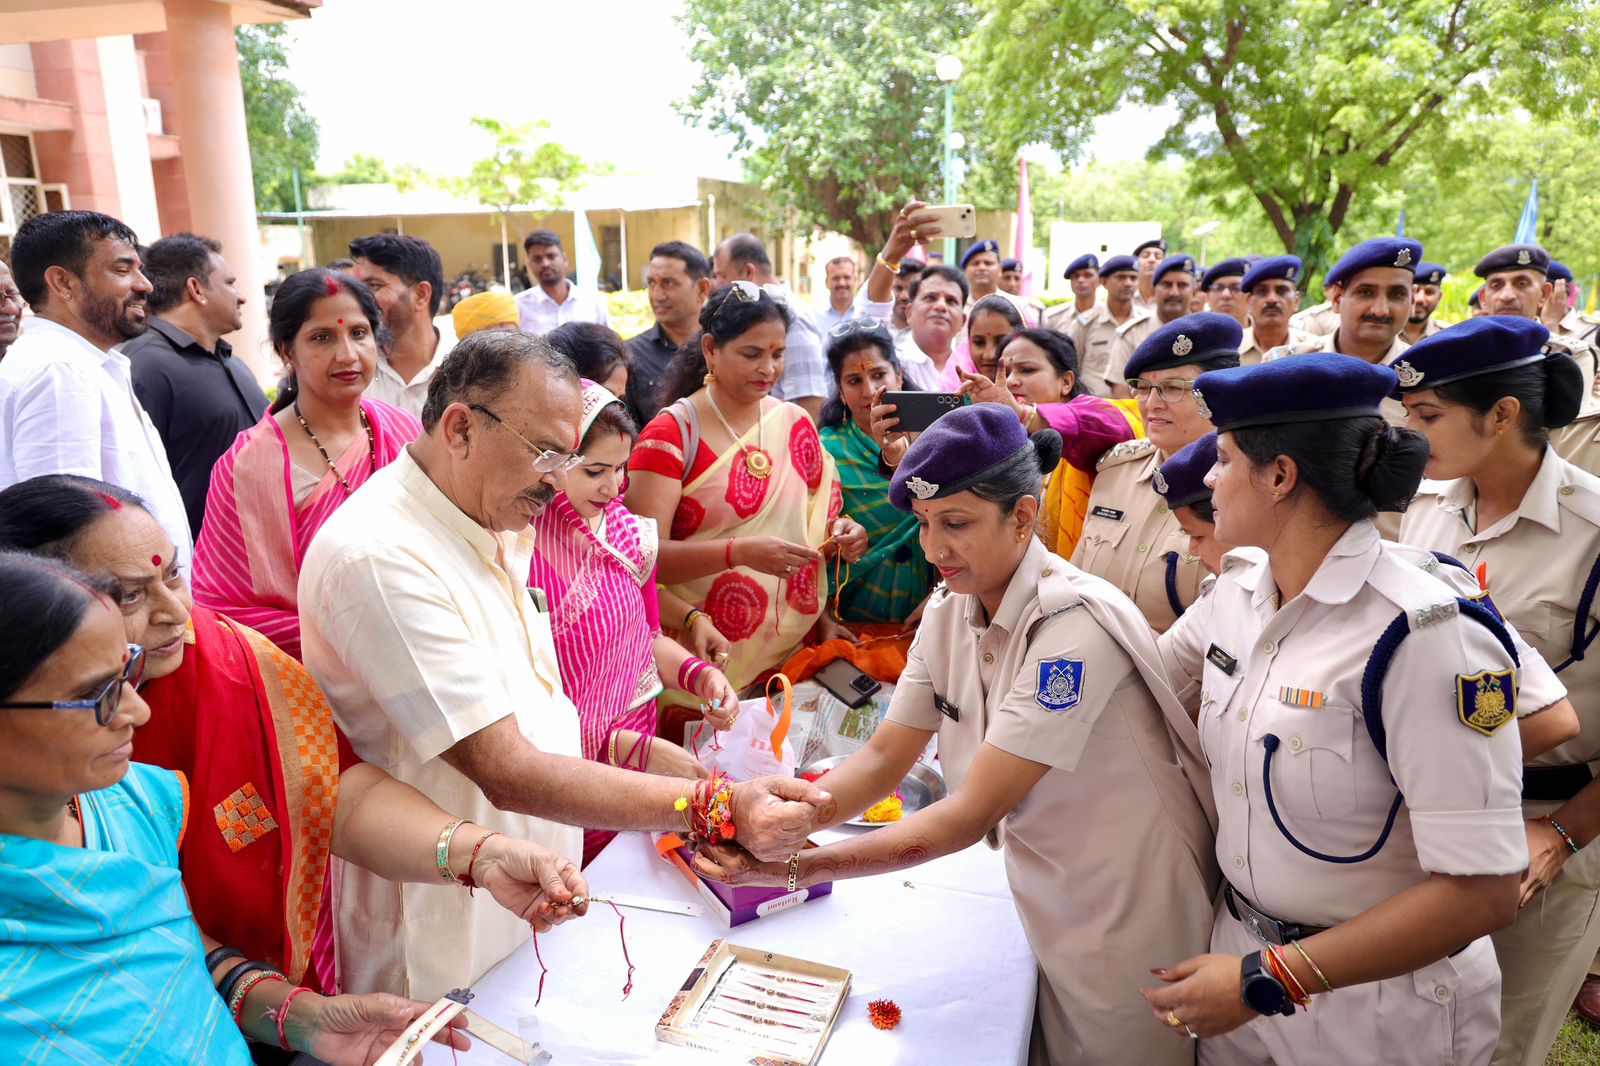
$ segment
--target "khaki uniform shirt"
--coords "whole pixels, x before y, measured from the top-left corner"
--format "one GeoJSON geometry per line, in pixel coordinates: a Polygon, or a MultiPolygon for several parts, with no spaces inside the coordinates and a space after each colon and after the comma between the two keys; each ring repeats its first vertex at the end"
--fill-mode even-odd
{"type": "MultiPolygon", "coordinates": [[[[1274,350],[1264,347],[1256,338],[1254,325],[1244,328],[1240,349],[1240,364],[1246,367],[1259,364],[1268,351],[1274,350]]],[[[1317,336],[1290,325],[1286,346],[1291,347],[1317,341],[1317,336]]]]}
{"type": "MultiPolygon", "coordinates": [[[[1033,327],[1041,323],[1045,310],[1043,304],[1032,298],[1012,294],[997,288],[993,293],[987,295],[1000,296],[1012,304],[1023,318],[1025,326],[1033,327]]],[[[969,296],[964,312],[970,316],[972,309],[979,300],[988,297],[974,298],[969,296]]]]}
{"type": "Polygon", "coordinates": [[[1220,867],[1234,887],[1263,910],[1287,920],[1327,927],[1349,920],[1436,872],[1453,876],[1519,873],[1528,861],[1521,807],[1521,751],[1516,725],[1516,672],[1511,658],[1488,628],[1459,615],[1454,590],[1396,557],[1370,522],[1355,522],[1335,544],[1301,595],[1277,609],[1270,561],[1226,557],[1216,587],[1158,641],[1173,684],[1201,678],[1199,728],[1219,817],[1216,851],[1220,867]],[[1403,611],[1410,616],[1411,630],[1394,654],[1382,686],[1387,763],[1374,746],[1363,721],[1362,681],[1376,641],[1403,611]],[[1304,845],[1329,857],[1364,854],[1380,839],[1398,786],[1404,808],[1377,854],[1359,863],[1334,863],[1304,854],[1278,827],[1266,797],[1269,768],[1273,805],[1288,831],[1304,845]]]}
{"type": "MultiPolygon", "coordinates": [[[[581,829],[495,808],[476,784],[440,757],[460,740],[510,716],[526,739],[545,752],[582,758],[577,712],[562,690],[548,614],[538,607],[527,586],[534,534],[491,533],[457,509],[405,451],[354,494],[318,532],[301,568],[299,595],[304,663],[328,697],[336,719],[360,757],[422,792],[450,814],[521,839],[535,841],[580,862],[581,829]]],[[[530,938],[529,924],[485,898],[472,899],[460,887],[444,883],[400,884],[346,863],[337,895],[340,978],[347,992],[387,992],[429,1001],[478,978],[530,938]]]]}
{"type": "Polygon", "coordinates": [[[1563,318],[1554,332],[1560,335],[1593,343],[1600,334],[1600,317],[1582,313],[1572,308],[1563,318]]]}
{"type": "Polygon", "coordinates": [[[1312,307],[1301,310],[1290,317],[1290,326],[1318,336],[1329,334],[1337,330],[1340,324],[1340,314],[1334,310],[1330,301],[1325,301],[1312,307]]]}
{"type": "Polygon", "coordinates": [[[1134,312],[1126,322],[1115,328],[1103,380],[1108,391],[1114,386],[1126,385],[1125,367],[1141,342],[1163,324],[1153,309],[1141,308],[1136,304],[1134,312]]]}
{"type": "MultiPolygon", "coordinates": [[[[1287,344],[1273,349],[1262,356],[1262,363],[1287,356],[1320,352],[1341,353],[1338,344],[1339,333],[1335,331],[1298,344],[1287,344]]],[[[1401,401],[1390,397],[1384,399],[1380,407],[1383,417],[1394,426],[1405,426],[1407,418],[1406,409],[1401,401]]],[[[1397,335],[1389,349],[1380,361],[1381,365],[1392,366],[1410,346],[1397,335]]]]}
{"type": "Polygon", "coordinates": [[[1580,736],[1532,760],[1533,765],[1567,765],[1600,761],[1600,649],[1591,648],[1585,659],[1571,662],[1574,635],[1591,632],[1600,616],[1600,601],[1592,605],[1586,618],[1575,617],[1579,598],[1600,553],[1600,479],[1586,473],[1547,449],[1539,470],[1518,508],[1487,529],[1476,530],[1476,490],[1470,479],[1424,483],[1402,520],[1401,539],[1449,555],[1482,572],[1497,609],[1559,674],[1581,721],[1580,736]]]}
{"type": "Polygon", "coordinates": [[[1022,922],[1040,966],[1039,1014],[1049,1061],[1108,1066],[1131,1062],[1176,1066],[1193,1062],[1193,1047],[1150,1024],[1149,1011],[1136,989],[1149,983],[1148,970],[1207,949],[1217,875],[1211,853],[1210,796],[1192,722],[1166,686],[1154,640],[1133,606],[1106,583],[1071,567],[1033,538],[992,620],[976,597],[936,590],[926,610],[889,708],[888,719],[914,729],[939,731],[940,759],[951,791],[960,790],[980,750],[986,745],[1049,768],[989,839],[1005,845],[1008,878],[1022,922]]]}
{"type": "Polygon", "coordinates": [[[1440,332],[1447,327],[1431,315],[1424,323],[1422,335],[1414,340],[1410,339],[1406,332],[1406,327],[1403,327],[1397,338],[1403,341],[1409,346],[1421,340],[1440,332]]]}
{"type": "MultiPolygon", "coordinates": [[[[1083,313],[1060,315],[1051,327],[1065,333],[1073,342],[1078,353],[1079,365],[1078,378],[1091,393],[1105,398],[1111,395],[1108,374],[1111,364],[1111,352],[1120,325],[1107,304],[1102,303],[1083,313]]],[[[1136,311],[1130,315],[1130,321],[1138,315],[1136,311]]],[[[1074,305],[1063,305],[1070,312],[1074,305]]]]}
{"type": "Polygon", "coordinates": [[[1184,608],[1196,601],[1206,570],[1198,558],[1188,553],[1188,539],[1163,499],[1149,484],[1162,459],[1157,447],[1146,438],[1117,444],[1100,459],[1082,534],[1071,559],[1074,565],[1111,583],[1132,600],[1156,632],[1169,628],[1184,608]]]}

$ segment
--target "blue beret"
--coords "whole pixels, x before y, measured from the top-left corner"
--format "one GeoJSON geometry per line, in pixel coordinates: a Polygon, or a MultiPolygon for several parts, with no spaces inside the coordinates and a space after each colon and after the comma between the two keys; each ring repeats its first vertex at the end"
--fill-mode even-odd
{"type": "Polygon", "coordinates": [[[1137,272],[1138,266],[1136,258],[1130,255],[1119,255],[1108,258],[1100,265],[1099,274],[1101,278],[1106,278],[1113,274],[1121,272],[1137,272]]]}
{"type": "Polygon", "coordinates": [[[1218,280],[1225,277],[1234,276],[1242,277],[1250,268],[1244,258],[1231,258],[1220,261],[1205,271],[1200,286],[1202,290],[1208,290],[1218,280]]]}
{"type": "Polygon", "coordinates": [[[1395,394],[1433,388],[1459,380],[1542,361],[1547,356],[1544,347],[1549,338],[1549,329],[1534,320],[1511,316],[1486,316],[1471,318],[1425,338],[1409,348],[1393,367],[1399,383],[1395,394]]]}
{"type": "Polygon", "coordinates": [[[1547,279],[1553,282],[1558,281],[1565,281],[1570,284],[1574,282],[1575,278],[1570,268],[1564,264],[1551,259],[1547,268],[1547,279]]]}
{"type": "Polygon", "coordinates": [[[979,482],[1029,444],[1029,436],[1012,410],[1001,404],[981,403],[956,408],[940,416],[931,427],[917,437],[894,472],[889,489],[890,503],[899,510],[910,512],[913,498],[924,500],[953,495],[979,482]]]}
{"type": "Polygon", "coordinates": [[[1241,283],[1242,290],[1248,294],[1256,284],[1270,280],[1285,280],[1295,283],[1299,281],[1303,267],[1303,261],[1298,257],[1291,254],[1259,259],[1245,275],[1241,283]]]}
{"type": "Polygon", "coordinates": [[[1000,260],[1000,268],[1004,271],[1018,271],[1022,269],[1022,265],[1019,260],[1012,258],[1008,258],[1000,260]]]}
{"type": "Polygon", "coordinates": [[[1422,245],[1417,241],[1404,238],[1375,238],[1358,244],[1345,254],[1324,277],[1324,285],[1342,284],[1355,274],[1363,270],[1377,267],[1413,270],[1422,257],[1422,245]]]}
{"type": "Polygon", "coordinates": [[[1469,306],[1475,307],[1480,306],[1480,298],[1484,287],[1480,285],[1471,295],[1468,300],[1469,306]]]}
{"type": "Polygon", "coordinates": [[[1415,268],[1414,284],[1441,284],[1448,275],[1448,270],[1439,264],[1431,262],[1421,262],[1415,268]]]}
{"type": "Polygon", "coordinates": [[[1497,272],[1529,269],[1544,273],[1548,270],[1550,259],[1548,252],[1537,244],[1513,244],[1498,248],[1481,259],[1473,270],[1477,277],[1486,278],[1497,272]]]}
{"type": "Polygon", "coordinates": [[[1086,254],[1078,257],[1068,264],[1063,273],[1063,278],[1070,279],[1073,274],[1081,270],[1089,269],[1098,271],[1100,267],[1100,262],[1097,256],[1093,254],[1086,254]]]}
{"type": "Polygon", "coordinates": [[[1152,487],[1166,502],[1170,510],[1211,499],[1213,490],[1204,484],[1204,479],[1215,464],[1217,457],[1217,432],[1208,433],[1181,449],[1159,467],[1152,479],[1152,487]]]}
{"type": "Polygon", "coordinates": [[[1183,253],[1178,253],[1162,260],[1157,266],[1152,277],[1152,283],[1159,282],[1166,274],[1175,270],[1180,270],[1193,276],[1195,269],[1193,257],[1183,253]]]}
{"type": "Polygon", "coordinates": [[[1167,243],[1162,238],[1155,238],[1141,243],[1133,250],[1132,255],[1136,259],[1142,251],[1148,248],[1158,248],[1164,255],[1168,249],[1167,243]]]}
{"type": "Polygon", "coordinates": [[[1365,416],[1380,416],[1380,404],[1393,390],[1397,381],[1395,370],[1339,353],[1309,353],[1263,363],[1203,373],[1196,381],[1194,390],[1202,415],[1210,419],[1218,432],[1263,425],[1337,420],[1365,416]]]}
{"type": "Polygon", "coordinates": [[[960,267],[964,269],[972,258],[985,252],[994,253],[998,258],[999,252],[999,247],[996,241],[987,239],[976,242],[965,251],[960,260],[960,267]]]}
{"type": "Polygon", "coordinates": [[[1142,341],[1126,364],[1124,375],[1129,380],[1141,377],[1144,373],[1203,362],[1229,355],[1237,360],[1242,339],[1242,328],[1234,317],[1213,312],[1200,312],[1181,317],[1160,327],[1142,341]]]}

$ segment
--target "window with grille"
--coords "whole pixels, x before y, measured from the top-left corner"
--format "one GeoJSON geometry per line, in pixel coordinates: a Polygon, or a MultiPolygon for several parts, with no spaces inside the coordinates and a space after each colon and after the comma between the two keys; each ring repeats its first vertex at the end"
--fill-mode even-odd
{"type": "Polygon", "coordinates": [[[28,134],[0,133],[0,182],[4,187],[4,196],[0,198],[0,234],[11,234],[26,221],[42,213],[64,210],[70,206],[70,199],[65,185],[41,183],[32,137],[28,134]]]}

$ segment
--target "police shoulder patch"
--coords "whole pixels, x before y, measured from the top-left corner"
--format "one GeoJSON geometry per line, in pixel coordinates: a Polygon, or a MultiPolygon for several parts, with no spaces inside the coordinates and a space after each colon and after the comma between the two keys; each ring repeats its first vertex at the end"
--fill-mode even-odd
{"type": "Polygon", "coordinates": [[[1516,717],[1516,680],[1513,670],[1500,671],[1486,671],[1473,675],[1457,675],[1458,716],[1464,725],[1486,736],[1493,735],[1497,730],[1516,717]]]}
{"type": "Polygon", "coordinates": [[[1045,711],[1058,712],[1069,710],[1080,703],[1085,666],[1083,661],[1064,658],[1040,660],[1036,701],[1045,711]]]}

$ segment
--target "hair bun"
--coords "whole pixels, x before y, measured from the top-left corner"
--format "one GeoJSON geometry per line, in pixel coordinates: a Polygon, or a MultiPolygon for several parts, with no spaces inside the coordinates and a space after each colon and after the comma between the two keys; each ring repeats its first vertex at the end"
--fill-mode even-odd
{"type": "Polygon", "coordinates": [[[1582,370],[1569,353],[1552,350],[1541,365],[1544,372],[1545,394],[1542,424],[1545,429],[1561,428],[1576,419],[1582,406],[1585,391],[1582,370]]]}
{"type": "Polygon", "coordinates": [[[1379,511],[1404,512],[1415,495],[1429,456],[1429,446],[1425,437],[1417,431],[1392,426],[1385,422],[1364,444],[1356,469],[1358,487],[1379,511]]]}
{"type": "Polygon", "coordinates": [[[1054,471],[1060,463],[1064,449],[1064,441],[1060,434],[1052,429],[1045,429],[1030,434],[1030,439],[1034,447],[1041,474],[1047,475],[1054,471]]]}

